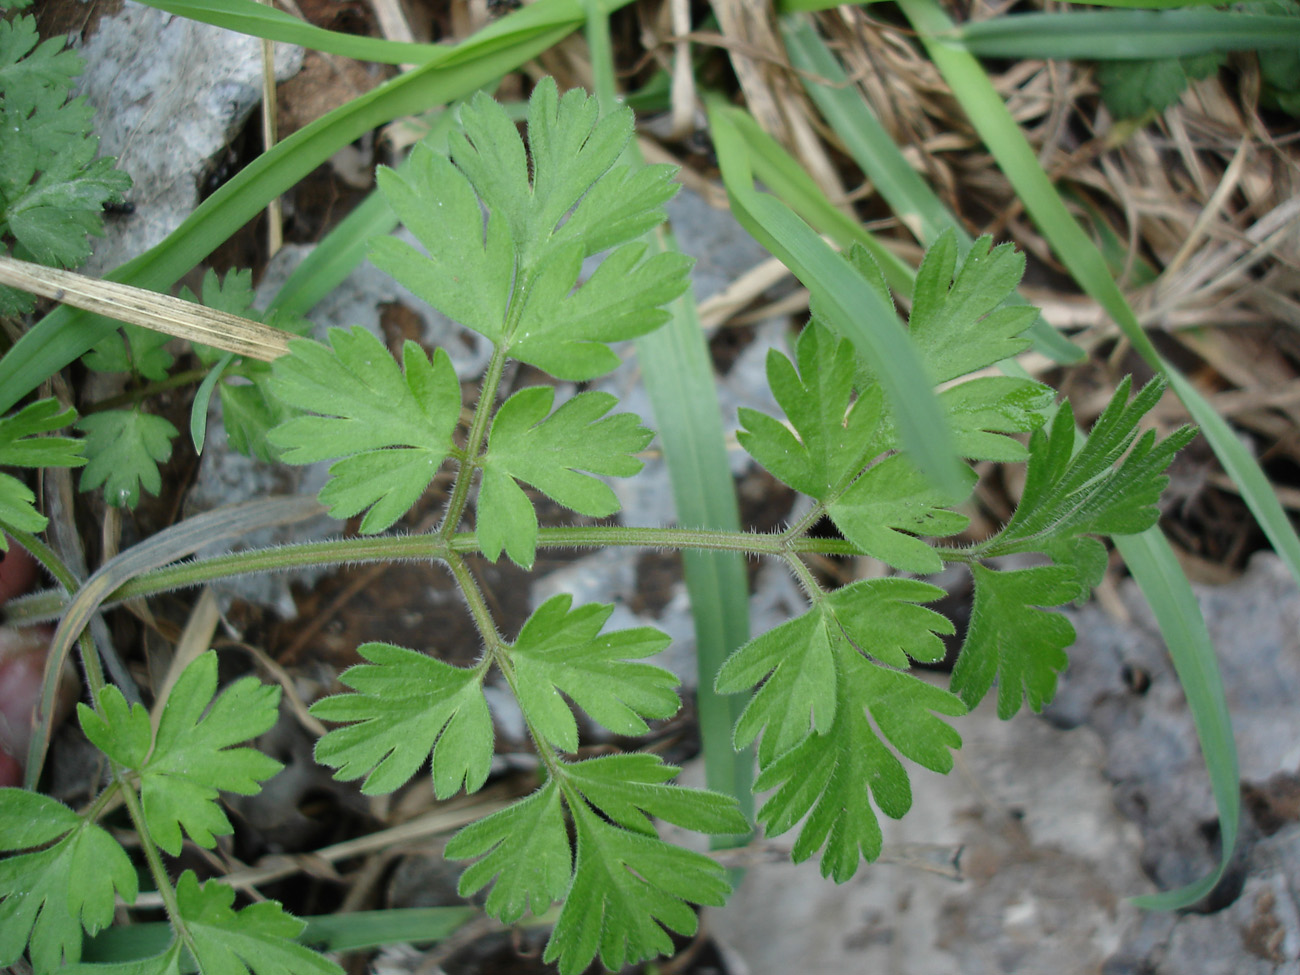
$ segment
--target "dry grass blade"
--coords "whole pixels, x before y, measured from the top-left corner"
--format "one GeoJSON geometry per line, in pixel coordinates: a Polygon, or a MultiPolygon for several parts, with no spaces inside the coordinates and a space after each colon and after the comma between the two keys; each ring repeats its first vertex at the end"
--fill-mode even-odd
{"type": "Polygon", "coordinates": [[[287,353],[291,333],[227,313],[141,288],[98,279],[0,256],[0,283],[51,299],[59,303],[258,360],[271,361],[287,353]]]}

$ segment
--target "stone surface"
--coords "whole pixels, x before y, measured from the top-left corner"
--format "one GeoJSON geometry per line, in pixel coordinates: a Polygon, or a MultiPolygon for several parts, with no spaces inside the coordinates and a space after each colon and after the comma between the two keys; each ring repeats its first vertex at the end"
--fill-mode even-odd
{"type": "MultiPolygon", "coordinates": [[[[117,157],[117,166],[131,175],[134,185],[127,195],[135,211],[106,221],[106,239],[97,242],[83,273],[98,276],[154,246],[176,228],[198,206],[202,182],[261,99],[262,72],[260,40],[128,2],[116,14],[100,19],[96,30],[79,47],[87,66],[77,85],[95,107],[101,154],[117,157]]],[[[276,46],[276,76],[281,80],[294,74],[302,60],[302,49],[281,43],[276,46]]]]}

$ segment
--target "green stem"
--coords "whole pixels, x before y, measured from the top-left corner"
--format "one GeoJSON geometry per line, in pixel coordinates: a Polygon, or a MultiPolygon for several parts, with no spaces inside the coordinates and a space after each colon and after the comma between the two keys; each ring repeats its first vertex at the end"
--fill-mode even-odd
{"type": "Polygon", "coordinates": [[[498,389],[503,375],[507,357],[501,345],[495,345],[489,365],[481,386],[465,447],[465,460],[458,472],[442,523],[438,530],[438,535],[445,539],[451,536],[459,525],[467,503],[474,472],[479,465],[479,459],[495,404],[498,389]]]}
{"type": "Polygon", "coordinates": [[[158,849],[150,835],[138,794],[123,778],[125,772],[113,761],[112,766],[114,776],[122,785],[122,796],[136,831],[139,841],[170,922],[176,934],[190,951],[193,957],[197,957],[195,946],[180,911],[177,895],[158,849]]]}
{"type": "MultiPolygon", "coordinates": [[[[106,595],[104,605],[203,584],[219,579],[261,572],[383,562],[444,560],[451,556],[477,553],[481,550],[474,533],[464,532],[445,538],[433,535],[358,537],[243,551],[170,565],[141,574],[106,595]]],[[[673,528],[633,528],[614,526],[541,528],[537,542],[539,548],[574,548],[623,547],[736,552],[759,556],[784,557],[787,553],[850,556],[864,554],[844,539],[800,538],[786,540],[778,534],[673,528]]],[[[66,606],[66,598],[60,593],[48,590],[16,600],[7,607],[10,623],[29,623],[56,618],[66,606]]]]}

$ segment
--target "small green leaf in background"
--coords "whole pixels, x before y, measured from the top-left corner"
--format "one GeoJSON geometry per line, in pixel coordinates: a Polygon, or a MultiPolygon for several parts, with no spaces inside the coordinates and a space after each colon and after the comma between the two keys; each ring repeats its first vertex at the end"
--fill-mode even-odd
{"type": "Polygon", "coordinates": [[[675,689],[680,679],[663,668],[634,660],[661,652],[671,642],[667,635],[648,626],[599,634],[614,609],[613,604],[587,604],[573,609],[571,595],[559,594],[546,601],[529,618],[509,651],[520,705],[536,731],[562,751],[573,752],[578,749],[578,730],[572,711],[560,696],[561,692],[597,722],[617,735],[638,736],[650,731],[644,718],[661,719],[674,715],[681,705],[675,689]]]}
{"type": "Polygon", "coordinates": [[[0,850],[16,852],[0,862],[0,965],[16,965],[30,940],[30,956],[36,972],[53,971],[80,960],[84,930],[92,935],[113,922],[116,894],[131,904],[139,891],[135,869],[124,850],[106,830],[85,820],[53,798],[15,788],[0,789],[0,850]]]}
{"type": "Polygon", "coordinates": [[[606,517],[621,507],[611,487],[589,474],[628,477],[640,471],[644,463],[633,455],[647,446],[654,435],[630,412],[605,416],[618,402],[612,394],[591,391],[578,394],[550,413],[555,389],[541,385],[517,391],[499,408],[492,422],[487,451],[482,460],[483,473],[475,524],[483,556],[495,561],[504,549],[511,559],[526,569],[534,560],[538,524],[533,506],[515,480],[526,482],[564,506],[590,517],[606,517]]]}
{"type": "Polygon", "coordinates": [[[317,743],[315,757],[321,763],[336,769],[335,778],[348,781],[366,776],[361,790],[369,795],[391,792],[407,782],[432,754],[432,777],[437,798],[449,798],[464,784],[468,793],[478,790],[486,779],[493,751],[493,727],[482,689],[483,671],[455,667],[416,651],[382,643],[366,643],[357,652],[370,663],[351,667],[339,677],[342,683],[356,692],[333,695],[311,705],[311,714],[325,721],[354,723],[328,731],[317,743]]]}
{"type": "MultiPolygon", "coordinates": [[[[65,410],[55,398],[47,398],[29,404],[17,412],[0,420],[0,465],[32,468],[81,466],[87,462],[81,453],[83,444],[73,438],[41,436],[66,426],[76,420],[76,412],[70,408],[65,410]]],[[[0,473],[0,522],[24,531],[41,532],[49,520],[35,509],[35,494],[24,484],[12,475],[0,473]]],[[[0,551],[8,551],[8,542],[0,532],[0,551]]]]}
{"type": "Polygon", "coordinates": [[[303,922],[285,913],[277,901],[260,901],[237,911],[233,909],[234,889],[213,879],[200,886],[193,871],[186,870],[181,876],[176,891],[180,912],[193,943],[195,961],[203,975],[265,975],[342,975],[343,970],[335,963],[294,941],[304,928],[303,922]]]}
{"type": "Polygon", "coordinates": [[[1161,112],[1177,102],[1191,81],[1207,78],[1216,72],[1226,61],[1226,54],[1206,53],[1187,57],[1146,60],[1120,60],[1100,62],[1095,70],[1103,101],[1114,117],[1121,119],[1138,119],[1151,112],[1161,112]]]}
{"type": "Polygon", "coordinates": [[[260,791],[261,783],[283,768],[281,764],[253,747],[231,747],[267,731],[277,720],[280,687],[265,685],[252,676],[237,680],[217,696],[217,654],[209,650],[187,665],[166,699],[150,752],[148,715],[140,704],[129,708],[119,690],[110,685],[98,696],[103,715],[79,704],[78,715],[87,737],[112,758],[139,773],[143,809],[149,833],[158,846],[174,856],[181,854],[182,828],[198,846],[213,848],[216,835],[228,835],[234,830],[218,802],[219,790],[250,796],[260,791]]]}
{"type": "Polygon", "coordinates": [[[85,433],[85,452],[87,460],[78,485],[83,492],[103,486],[105,500],[112,506],[133,508],[138,504],[140,488],[155,496],[161,488],[161,475],[158,465],[170,459],[173,439],[179,435],[177,429],[164,418],[133,409],[129,410],[106,410],[85,416],[76,422],[76,427],[85,433]]]}
{"type": "MultiPolygon", "coordinates": [[[[279,461],[281,452],[268,439],[269,431],[294,415],[294,411],[275,396],[271,389],[271,367],[269,363],[239,357],[195,342],[193,348],[200,361],[211,370],[197,390],[191,410],[191,434],[197,450],[201,453],[205,439],[209,405],[213,391],[218,392],[222,408],[221,420],[231,447],[241,453],[272,463],[279,461]]],[[[309,331],[311,323],[299,315],[273,310],[263,314],[252,307],[255,298],[251,270],[230,269],[223,279],[213,269],[207,269],[201,284],[201,294],[196,297],[188,287],[181,288],[182,299],[302,335],[309,331]]]]}
{"type": "MultiPolygon", "coordinates": [[[[90,254],[88,235],[102,235],[102,206],[127,190],[132,183],[128,175],[113,168],[113,159],[94,159],[99,141],[91,132],[92,108],[82,99],[68,102],[73,79],[81,70],[83,63],[60,36],[41,43],[34,17],[24,16],[0,22],[0,252],[12,251],[14,257],[56,267],[76,267],[90,254]]],[[[32,295],[0,285],[0,314],[22,314],[35,307],[32,295]]]]}
{"type": "Polygon", "coordinates": [[[379,340],[358,325],[350,331],[331,327],[328,346],[307,339],[291,342],[291,352],[272,363],[271,387],[277,397],[290,407],[316,414],[291,418],[268,433],[269,442],[284,450],[283,461],[301,465],[341,457],[330,469],[330,480],[319,496],[334,518],[346,519],[369,508],[360,525],[361,533],[375,534],[391,526],[417,502],[454,446],[450,437],[460,417],[460,387],[446,351],[438,349],[431,360],[415,342],[405,342],[401,368],[379,340]]]}

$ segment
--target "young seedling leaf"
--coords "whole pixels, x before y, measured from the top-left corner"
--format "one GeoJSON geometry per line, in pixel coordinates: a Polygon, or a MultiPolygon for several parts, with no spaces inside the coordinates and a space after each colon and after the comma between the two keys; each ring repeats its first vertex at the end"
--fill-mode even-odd
{"type": "MultiPolygon", "coordinates": [[[[831,518],[846,538],[866,553],[900,569],[924,574],[940,571],[943,562],[932,547],[917,536],[948,536],[962,531],[969,522],[969,518],[947,507],[962,499],[945,497],[931,485],[905,454],[894,454],[872,466],[827,508],[831,518]]],[[[968,484],[973,487],[975,475],[968,470],[968,484]]]]}
{"type": "Polygon", "coordinates": [[[336,769],[335,778],[348,781],[366,776],[361,790],[369,795],[391,792],[407,782],[432,753],[433,786],[437,798],[450,798],[463,784],[467,792],[477,791],[487,778],[493,751],[493,726],[482,688],[483,670],[458,668],[422,653],[384,643],[366,643],[357,652],[370,663],[348,668],[339,680],[357,693],[336,694],[316,702],[309,710],[321,720],[353,723],[331,730],[316,743],[316,760],[336,769]]]}
{"type": "MultiPolygon", "coordinates": [[[[55,398],[47,398],[30,403],[17,412],[0,420],[0,465],[19,467],[75,467],[87,463],[82,454],[82,442],[73,438],[43,436],[68,425],[76,419],[76,412],[70,408],[65,410],[55,398]]],[[[0,522],[24,531],[38,532],[44,529],[48,520],[35,509],[35,494],[24,484],[12,475],[0,473],[0,522]]],[[[0,551],[8,551],[8,542],[0,532],[0,551]]]]}
{"type": "Polygon", "coordinates": [[[113,506],[133,508],[138,504],[141,488],[155,496],[161,488],[160,465],[171,458],[172,442],[178,435],[176,428],[164,418],[133,409],[129,410],[104,410],[81,418],[75,425],[86,434],[84,451],[87,460],[78,485],[83,492],[102,487],[106,502],[113,506]]]}
{"type": "Polygon", "coordinates": [[[0,965],[15,965],[27,948],[36,972],[53,971],[80,960],[84,931],[92,935],[112,923],[116,895],[133,904],[138,891],[136,871],[124,850],[109,833],[51,798],[15,788],[0,789],[0,849],[13,854],[0,861],[0,965]]]}
{"type": "Polygon", "coordinates": [[[745,429],[737,434],[740,444],[762,465],[788,485],[818,500],[823,500],[857,474],[881,447],[874,436],[880,421],[881,397],[879,386],[871,385],[855,400],[853,393],[857,362],[850,342],[834,335],[828,328],[813,321],[802,331],[796,347],[797,367],[781,353],[771,349],[767,358],[767,378],[776,401],[785,412],[795,432],[765,414],[742,407],[739,418],[745,429]]]}
{"type": "Polygon", "coordinates": [[[536,731],[564,752],[578,749],[578,730],[573,714],[560,696],[561,692],[601,725],[616,734],[632,736],[644,734],[649,730],[644,718],[661,719],[675,714],[680,705],[675,689],[680,682],[669,670],[635,660],[661,652],[670,642],[668,635],[647,626],[599,634],[614,609],[613,605],[587,604],[572,610],[572,597],[562,593],[546,601],[529,618],[509,651],[520,705],[536,731]]]}
{"type": "Polygon", "coordinates": [[[1031,709],[1038,712],[1053,698],[1058,677],[1069,662],[1064,650],[1074,642],[1075,630],[1063,615],[1041,608],[1061,605],[1079,596],[1077,573],[1072,567],[1040,566],[1018,570],[999,571],[973,564],[975,591],[969,629],[952,675],[951,688],[972,710],[998,680],[998,716],[1004,720],[1012,717],[1026,699],[1031,709]]]}
{"type": "Polygon", "coordinates": [[[200,885],[193,871],[186,870],[180,877],[176,890],[180,913],[191,938],[195,961],[204,975],[304,975],[342,975],[343,970],[334,962],[294,941],[304,928],[303,922],[285,913],[277,901],[261,901],[237,911],[232,908],[236,892],[228,885],[212,880],[200,885]]]}
{"type": "Polygon", "coordinates": [[[936,383],[944,383],[1022,352],[1031,342],[1024,334],[1037,317],[1037,310],[1028,306],[997,307],[1015,290],[1024,272],[1025,258],[1008,243],[994,247],[988,235],[975,240],[963,260],[958,261],[956,234],[949,228],[927,250],[916,277],[909,331],[936,383]]]}
{"type": "Polygon", "coordinates": [[[550,413],[555,391],[550,387],[528,387],[515,393],[501,406],[493,420],[484,465],[476,518],[476,531],[484,556],[495,561],[504,549],[511,559],[527,569],[533,562],[538,525],[535,512],[516,481],[528,483],[557,502],[586,516],[605,517],[620,509],[617,497],[609,486],[586,473],[622,477],[636,474],[644,464],[633,455],[648,444],[654,435],[631,413],[605,416],[617,403],[615,396],[600,392],[581,392],[550,413]]]}
{"type": "Polygon", "coordinates": [[[271,388],[283,403],[311,414],[290,419],[271,430],[268,440],[283,451],[284,462],[302,464],[342,457],[330,469],[330,480],[319,496],[334,517],[344,519],[368,509],[359,531],[370,534],[386,530],[417,502],[454,446],[450,437],[460,417],[460,388],[447,353],[439,348],[431,359],[411,340],[404,345],[401,368],[376,337],[356,326],[350,331],[334,328],[329,331],[330,346],[305,340],[291,342],[291,354],[273,362],[271,388]]]}

